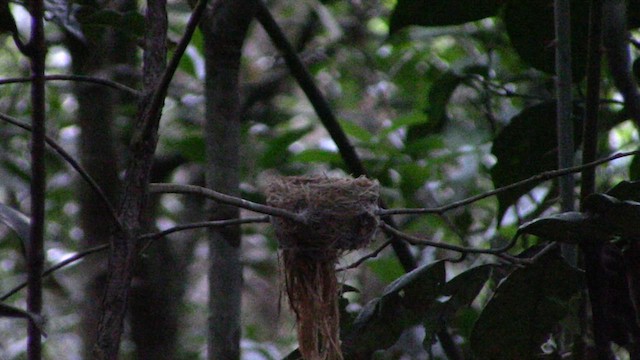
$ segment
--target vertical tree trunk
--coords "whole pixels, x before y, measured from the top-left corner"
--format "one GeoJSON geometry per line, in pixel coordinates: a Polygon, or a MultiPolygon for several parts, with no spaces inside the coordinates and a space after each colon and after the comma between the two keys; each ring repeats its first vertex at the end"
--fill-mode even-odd
{"type": "MultiPolygon", "coordinates": [[[[31,86],[31,104],[32,134],[30,146],[31,162],[31,183],[30,187],[31,203],[31,211],[30,238],[26,248],[28,279],[27,310],[32,313],[41,314],[43,304],[42,291],[42,274],[44,262],[45,195],[46,181],[45,156],[45,121],[46,117],[45,92],[45,59],[47,50],[45,42],[43,18],[44,14],[44,0],[36,0],[29,3],[29,9],[31,16],[31,37],[27,54],[30,60],[32,81],[31,86]]],[[[32,322],[28,324],[27,356],[29,360],[39,360],[42,356],[42,330],[32,322]]]]}
{"type": "MultiPolygon", "coordinates": [[[[186,285],[184,280],[187,264],[183,259],[189,258],[190,246],[183,247],[181,253],[175,250],[168,237],[157,241],[146,249],[144,256],[138,260],[131,289],[130,312],[131,337],[136,346],[136,360],[171,360],[179,358],[178,352],[179,307],[186,285]]],[[[182,159],[178,157],[156,159],[151,176],[153,182],[160,182],[166,179],[175,167],[182,163],[182,159]]],[[[152,219],[157,211],[159,198],[155,197],[149,201],[147,208],[147,218],[152,219]]],[[[148,223],[142,225],[149,231],[154,231],[154,226],[148,223]]]]}
{"type": "MultiPolygon", "coordinates": [[[[114,106],[112,90],[99,85],[86,83],[75,83],[74,94],[78,102],[77,121],[81,130],[79,151],[82,165],[95,180],[112,203],[116,201],[118,178],[117,158],[114,146],[111,126],[114,106]]],[[[104,261],[104,256],[88,258],[80,264],[85,293],[81,308],[82,314],[81,333],[83,341],[83,358],[89,358],[91,345],[95,339],[98,316],[98,307],[104,285],[106,267],[101,265],[104,261]]],[[[100,199],[88,186],[85,182],[80,181],[80,224],[83,231],[82,247],[96,246],[107,242],[111,231],[111,223],[103,220],[109,217],[100,199]]],[[[89,56],[89,54],[102,55],[103,44],[96,46],[86,46],[70,38],[67,42],[73,61],[73,73],[77,75],[93,75],[104,67],[103,56],[89,56]]]]}
{"type": "MultiPolygon", "coordinates": [[[[74,86],[74,95],[78,101],[77,122],[81,129],[79,151],[82,165],[95,180],[112,203],[116,203],[118,190],[118,158],[112,128],[113,118],[121,102],[114,90],[98,84],[76,82],[74,86]]],[[[66,43],[72,58],[72,74],[114,78],[112,69],[119,65],[125,64],[133,66],[136,61],[136,50],[134,42],[113,31],[107,30],[100,38],[87,42],[77,41],[73,35],[68,33],[66,43]]],[[[100,302],[106,279],[106,256],[93,256],[86,259],[80,264],[85,296],[81,305],[81,332],[83,347],[83,358],[91,358],[91,349],[96,337],[100,302]]],[[[80,224],[83,231],[82,247],[94,247],[108,242],[112,224],[103,220],[109,218],[108,211],[94,191],[90,189],[84,181],[80,181],[80,224]]],[[[117,11],[126,11],[135,9],[135,1],[123,0],[110,4],[117,11]]],[[[132,85],[133,81],[129,77],[128,84],[132,85]]]]}
{"type": "Polygon", "coordinates": [[[158,137],[157,130],[166,89],[157,92],[157,86],[165,71],[167,54],[166,39],[168,25],[165,0],[148,0],[146,13],[147,29],[145,36],[145,48],[143,60],[143,76],[144,98],[140,104],[137,128],[131,146],[131,159],[126,172],[119,215],[125,229],[114,234],[111,239],[108,276],[102,307],[102,311],[98,327],[97,341],[92,355],[92,359],[117,359],[124,319],[128,303],[130,286],[137,255],[137,236],[142,229],[143,217],[147,199],[147,188],[158,137]],[[157,108],[152,104],[161,98],[157,108]]]}
{"type": "MultiPolygon", "coordinates": [[[[206,63],[206,113],[205,136],[207,160],[206,181],[208,187],[226,194],[238,196],[240,132],[238,78],[242,45],[255,9],[255,2],[251,0],[220,0],[215,7],[210,7],[202,22],[206,63]]],[[[239,359],[241,289],[242,285],[242,266],[239,259],[240,237],[239,227],[235,226],[210,231],[210,256],[209,285],[210,292],[209,309],[210,313],[209,322],[208,359],[239,359]]],[[[239,213],[237,208],[215,204],[209,211],[210,219],[224,219],[237,218],[239,213]]]]}

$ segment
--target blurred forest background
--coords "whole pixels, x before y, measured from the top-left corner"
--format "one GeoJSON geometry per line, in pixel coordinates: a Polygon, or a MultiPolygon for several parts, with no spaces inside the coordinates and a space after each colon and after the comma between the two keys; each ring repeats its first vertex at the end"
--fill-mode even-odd
{"type": "MultiPolygon", "coordinates": [[[[283,359],[297,347],[294,319],[283,298],[277,240],[264,218],[239,226],[178,231],[165,236],[141,236],[192,222],[257,216],[251,211],[220,205],[196,195],[146,194],[146,184],[160,182],[198,185],[260,203],[270,175],[368,176],[379,181],[387,208],[439,208],[558,168],[559,147],[578,165],[582,162],[584,112],[588,94],[589,6],[601,6],[602,1],[572,1],[572,67],[568,124],[558,126],[553,1],[317,0],[256,2],[213,0],[205,10],[199,1],[48,0],[43,3],[46,46],[46,135],[80,163],[104,193],[102,197],[54,151],[45,152],[46,188],[44,235],[45,269],[88,249],[99,249],[43,278],[43,311],[46,317],[43,359],[91,359],[105,292],[117,259],[104,246],[119,236],[103,196],[112,203],[125,227],[139,237],[124,253],[135,253],[123,332],[119,346],[121,359],[283,359]],[[187,45],[165,93],[157,92],[167,60],[181,51],[187,45]],[[183,42],[193,12],[205,11],[191,38],[183,42]],[[570,144],[558,145],[556,128],[569,129],[570,144]],[[298,59],[285,54],[278,25],[298,59]],[[168,21],[163,29],[162,9],[166,9],[168,21]],[[156,137],[153,116],[160,121],[156,137]]],[[[354,344],[354,358],[411,359],[480,359],[587,358],[594,345],[584,309],[584,280],[575,256],[568,263],[553,255],[541,255],[533,265],[516,261],[534,256],[549,241],[568,235],[565,227],[580,222],[574,217],[560,218],[561,225],[526,230],[532,234],[500,256],[463,250],[498,248],[510,242],[523,223],[573,209],[582,181],[570,186],[568,202],[551,176],[475,201],[426,214],[393,215],[394,227],[431,241],[465,248],[456,251],[394,239],[394,244],[337,276],[348,286],[341,302],[345,341],[354,344]],[[412,278],[400,277],[417,266],[412,278]]],[[[0,6],[0,119],[0,294],[3,304],[26,310],[27,290],[9,291],[26,280],[31,244],[28,220],[32,211],[30,133],[15,123],[28,124],[34,113],[31,89],[33,55],[21,49],[32,34],[31,2],[1,1],[0,6]]],[[[588,161],[639,148],[632,104],[604,64],[600,90],[595,91],[600,120],[592,134],[595,152],[588,161]]],[[[598,165],[592,192],[603,192],[622,181],[638,179],[640,162],[631,156],[598,165]]],[[[0,320],[0,359],[27,358],[27,322],[4,318],[0,320]]],[[[625,324],[621,335],[604,334],[617,356],[630,356],[638,338],[637,325],[625,324]]],[[[381,230],[372,245],[344,256],[338,267],[348,266],[388,242],[381,230]]],[[[628,28],[640,26],[640,1],[628,1],[628,28]]],[[[635,85],[630,61],[620,69],[635,85]]],[[[633,59],[638,42],[631,36],[633,59]]],[[[630,48],[625,28],[624,51],[630,48]]],[[[15,316],[7,307],[2,316],[15,316]]]]}

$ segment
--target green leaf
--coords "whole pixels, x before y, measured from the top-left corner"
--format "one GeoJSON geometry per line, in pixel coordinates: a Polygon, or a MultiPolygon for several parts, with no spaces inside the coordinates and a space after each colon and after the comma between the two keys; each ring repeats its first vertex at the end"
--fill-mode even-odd
{"type": "Polygon", "coordinates": [[[390,33],[392,34],[403,28],[411,25],[428,26],[435,26],[456,25],[478,20],[496,15],[503,0],[398,0],[390,19],[390,33]]]}
{"type": "Polygon", "coordinates": [[[323,163],[330,164],[334,166],[338,166],[342,163],[342,159],[338,153],[332,151],[319,149],[307,149],[290,157],[290,162],[315,163],[323,163]]]}
{"type": "Polygon", "coordinates": [[[607,195],[611,196],[620,200],[627,200],[636,201],[640,202],[640,181],[622,181],[617,184],[606,192],[607,195]]]}
{"type": "Polygon", "coordinates": [[[533,220],[526,223],[519,227],[518,232],[521,234],[527,234],[534,235],[547,240],[568,243],[577,243],[587,237],[591,238],[595,236],[599,238],[604,238],[608,237],[607,233],[600,230],[592,216],[579,212],[567,212],[533,220]]]}
{"type": "Polygon", "coordinates": [[[137,37],[141,37],[144,35],[146,27],[146,22],[144,16],[140,13],[136,11],[128,11],[123,14],[122,19],[122,26],[123,26],[120,30],[131,34],[137,37]]]}
{"type": "Polygon", "coordinates": [[[205,153],[205,144],[201,133],[196,131],[190,131],[178,139],[168,139],[167,142],[171,148],[175,150],[192,162],[204,163],[206,158],[205,153]]]}
{"type": "Polygon", "coordinates": [[[9,5],[9,0],[0,0],[0,34],[6,32],[17,35],[17,29],[15,21],[13,15],[10,10],[9,5]]]}
{"type": "Polygon", "coordinates": [[[442,295],[446,300],[437,302],[437,306],[433,306],[429,311],[424,322],[424,326],[427,333],[424,341],[425,348],[431,345],[431,341],[437,332],[445,328],[460,309],[467,308],[474,300],[478,295],[491,275],[493,265],[486,264],[472,268],[460,274],[445,284],[442,290],[442,295]]]}
{"type": "Polygon", "coordinates": [[[470,340],[471,348],[476,359],[487,360],[522,360],[537,359],[541,352],[540,346],[554,330],[559,321],[572,312],[571,300],[579,295],[582,287],[583,277],[580,271],[570,266],[557,254],[550,253],[540,258],[534,264],[525,268],[516,269],[513,273],[500,283],[491,299],[484,308],[475,325],[470,340]]]}
{"type": "Polygon", "coordinates": [[[302,137],[310,132],[313,128],[312,125],[301,129],[289,130],[274,139],[270,140],[267,147],[259,161],[260,166],[264,168],[275,168],[288,161],[290,155],[289,146],[302,137]]]}
{"type": "Polygon", "coordinates": [[[438,261],[433,263],[420,267],[408,273],[397,279],[387,286],[383,291],[382,300],[397,296],[402,298],[401,304],[411,310],[419,312],[427,309],[430,302],[436,299],[440,294],[440,290],[446,279],[444,261],[438,261]]]}
{"type": "MultiPolygon", "coordinates": [[[[555,74],[555,52],[556,48],[554,26],[553,0],[508,0],[503,16],[505,27],[514,48],[521,58],[533,67],[550,74],[555,74]]],[[[587,50],[588,18],[588,2],[581,0],[571,0],[571,48],[573,61],[572,66],[573,79],[577,82],[585,76],[585,61],[587,50]]]]}
{"type": "Polygon", "coordinates": [[[405,273],[404,270],[396,257],[390,257],[386,257],[376,258],[366,262],[367,267],[383,282],[388,283],[401,276],[405,273]]]}
{"type": "Polygon", "coordinates": [[[418,111],[413,111],[408,114],[398,117],[392,120],[392,125],[380,131],[380,136],[383,137],[387,136],[391,133],[401,128],[406,127],[410,127],[410,126],[424,122],[424,114],[418,111]]]}
{"type": "Polygon", "coordinates": [[[21,212],[10,207],[4,204],[0,203],[0,221],[6,225],[14,231],[22,241],[22,245],[23,253],[30,242],[30,218],[21,212]]]}
{"type": "Polygon", "coordinates": [[[452,96],[455,91],[459,86],[464,84],[472,75],[477,75],[486,76],[488,70],[486,66],[475,65],[466,67],[461,71],[447,71],[437,78],[429,90],[428,97],[427,106],[425,110],[426,117],[426,121],[410,126],[407,137],[410,142],[424,137],[428,135],[441,132],[449,119],[447,112],[447,107],[452,96]]]}
{"type": "MultiPolygon", "coordinates": [[[[555,119],[556,115],[556,107],[555,102],[544,102],[525,109],[513,118],[510,122],[499,134],[493,142],[492,153],[498,161],[491,169],[491,175],[495,188],[499,188],[533,176],[545,171],[557,169],[557,144],[555,119]]],[[[499,219],[501,219],[508,208],[516,203],[519,198],[533,189],[538,183],[527,184],[497,194],[499,205],[499,219]]],[[[574,141],[577,148],[580,142],[580,131],[576,131],[574,141]]],[[[579,117],[575,116],[574,121],[574,128],[579,129],[579,117]]],[[[574,114],[579,114],[580,108],[574,107],[574,114]]]]}
{"type": "Polygon", "coordinates": [[[440,294],[445,281],[445,269],[443,261],[439,261],[414,270],[397,279],[386,287],[381,297],[370,301],[358,315],[354,321],[348,333],[343,336],[343,346],[347,358],[370,358],[374,351],[387,348],[394,344],[405,329],[419,323],[440,294]]]}
{"type": "Polygon", "coordinates": [[[613,234],[630,238],[640,238],[640,231],[638,227],[640,223],[640,202],[630,201],[621,201],[616,198],[606,194],[592,194],[584,199],[583,206],[586,211],[597,215],[598,223],[599,227],[613,234]]]}
{"type": "Polygon", "coordinates": [[[412,199],[416,191],[423,186],[431,173],[431,169],[429,167],[415,163],[399,165],[397,169],[401,176],[400,189],[405,199],[412,199]]]}
{"type": "Polygon", "coordinates": [[[374,135],[363,127],[353,122],[349,121],[340,120],[339,123],[342,128],[347,135],[365,143],[369,142],[373,139],[374,135]]]}

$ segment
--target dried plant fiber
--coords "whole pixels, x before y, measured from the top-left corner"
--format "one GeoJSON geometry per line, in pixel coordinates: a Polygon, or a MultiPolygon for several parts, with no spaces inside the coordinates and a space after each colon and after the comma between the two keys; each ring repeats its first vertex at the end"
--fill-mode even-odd
{"type": "Polygon", "coordinates": [[[375,234],[379,221],[374,212],[378,207],[379,184],[364,177],[355,178],[303,177],[282,177],[271,180],[266,191],[268,205],[300,214],[305,219],[304,223],[285,218],[273,217],[272,223],[282,251],[285,287],[290,306],[296,315],[299,350],[304,360],[342,360],[339,336],[338,285],[335,273],[335,265],[341,253],[368,245],[375,234]]]}

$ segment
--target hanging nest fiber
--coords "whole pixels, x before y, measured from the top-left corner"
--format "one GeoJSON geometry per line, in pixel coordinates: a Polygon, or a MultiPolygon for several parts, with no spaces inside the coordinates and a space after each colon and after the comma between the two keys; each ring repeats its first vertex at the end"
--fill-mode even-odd
{"type": "Polygon", "coordinates": [[[299,347],[302,357],[307,360],[342,360],[339,337],[338,285],[335,273],[335,265],[341,253],[368,245],[375,234],[378,224],[378,219],[374,212],[378,208],[379,184],[364,177],[353,179],[321,177],[284,177],[271,180],[266,192],[268,205],[301,214],[305,223],[273,216],[272,221],[282,252],[285,288],[290,305],[296,316],[299,347]]]}

